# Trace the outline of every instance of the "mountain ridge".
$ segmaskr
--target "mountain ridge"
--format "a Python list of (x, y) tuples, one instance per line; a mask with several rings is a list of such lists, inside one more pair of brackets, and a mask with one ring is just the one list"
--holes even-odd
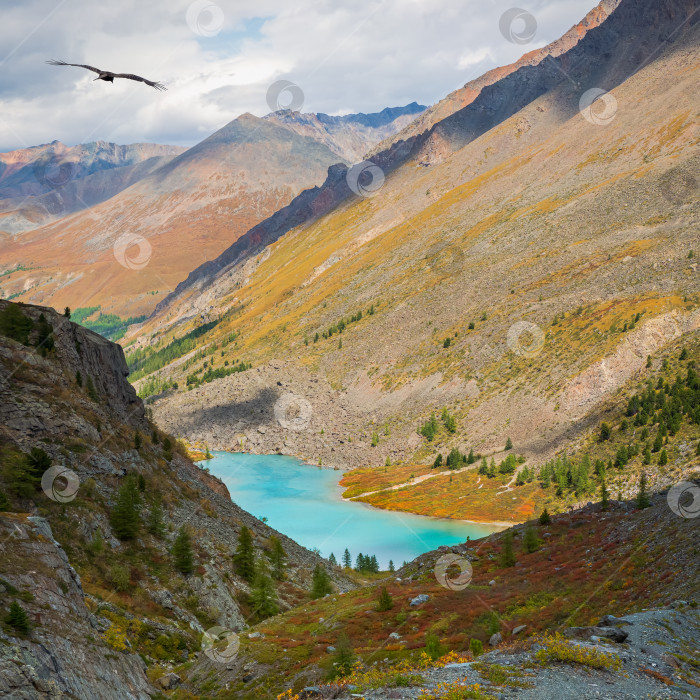
[[(106, 312), (115, 311), (135, 316), (153, 310), (157, 295), (170, 290), (199, 261), (215, 258), (233, 240), (290, 202), (299, 192), (322, 182), (328, 168), (343, 159), (338, 156), (351, 150), (364, 151), (369, 143), (404, 125), (416, 112), (414, 107), (395, 108), (393, 121), (386, 122), (392, 113), (379, 118), (383, 125), (377, 128), (351, 126), (352, 115), (332, 128), (323, 125), (314, 117), (300, 115), (262, 119), (249, 114), (241, 115), (193, 147), (178, 154), (108, 200), (87, 211), (76, 213), (9, 241), (0, 252), (0, 266), (8, 273), (2, 281), (3, 292), (21, 300), (77, 307), (100, 306)], [(133, 246), (124, 250), (125, 264), (120, 266), (112, 249), (125, 235), (137, 242), (139, 257), (142, 247), (148, 260), (143, 270), (130, 268)], [(307, 125), (290, 128), (301, 121)]]
[(32, 230), (44, 223), (94, 205), (113, 196), (184, 150), (179, 147), (145, 143), (123, 145), (102, 141), (91, 142), (70, 147), (55, 139), (47, 144), (0, 153), (0, 236), (3, 231), (13, 236)]
[(302, 135), (308, 135), (325, 144), (339, 156), (340, 161), (349, 164), (360, 162), (372, 145), (387, 134), (391, 134), (403, 128), (405, 124), (410, 123), (427, 108), (414, 102), (402, 107), (386, 108), (380, 112), (372, 114), (359, 113), (341, 116), (330, 116), (322, 113), (316, 114), (302, 114), (285, 110), (271, 113), (264, 118), (291, 129)]
[[(628, 24), (640, 31), (640, 11), (629, 2), (624, 3), (624, 15), (618, 11), (621, 3), (616, 0), (606, 0), (587, 16), (608, 18), (602, 23), (593, 20), (589, 25), (579, 24), (575, 28), (584, 26), (587, 32), (557, 58), (553, 57), (546, 48), (536, 54), (542, 57), (539, 63), (531, 67), (528, 62), (512, 64), (518, 68), (494, 83), (485, 85), (472, 101), (420, 133), (392, 142), (384, 151), (372, 153), (372, 162), (381, 168), (386, 177), (397, 168), (411, 160), (419, 161), (427, 165), (440, 162), (451, 153), (459, 149), (566, 79), (568, 72), (559, 66), (564, 60), (571, 62), (573, 68), (586, 64), (589, 57), (597, 55), (599, 32), (605, 32), (608, 45), (614, 46)], [(189, 287), (261, 250), (259, 241), (271, 242), (277, 238), (261, 235), (268, 225), (263, 221), (218, 258), (194, 270), (163, 300), (156, 306), (155, 314), (161, 313), (180, 294)], [(327, 180), (315, 193), (319, 201), (324, 200), (321, 210), (325, 213), (354, 194), (349, 186), (340, 194), (337, 174), (329, 172)], [(692, 17), (691, 10), (698, 5), (694, 0), (685, 0), (679, 4), (664, 0), (649, 5), (658, 8), (666, 23), (675, 25), (684, 6), (686, 22)], [(303, 192), (299, 199), (301, 211), (312, 194)], [(625, 53), (622, 60), (628, 65), (636, 60)], [(269, 227), (277, 232), (282, 230), (271, 218)], [(296, 207), (293, 200), (285, 211), (290, 212)], [(606, 16), (604, 8), (612, 8), (611, 14)], [(635, 44), (637, 54), (644, 49), (639, 45)], [(281, 212), (277, 212), (273, 218), (279, 220)], [(506, 111), (497, 109), (506, 104)], [(291, 220), (301, 223), (294, 215)]]
[[(667, 19), (650, 30), (641, 11), (628, 3), (611, 27), (599, 26), (589, 45), (578, 43), (578, 71), (593, 71), (579, 88), (565, 79), (542, 91), (556, 69), (547, 65), (533, 101), (518, 110), (523, 94), (514, 94), (515, 104), (500, 106), (505, 119), (453, 152), (466, 133), (458, 115), (444, 141), (446, 156), (423, 168), (420, 156), (393, 170), (375, 197), (347, 197), (346, 169), (337, 168), (324, 188), (311, 191), (242, 238), (219, 262), (190, 276), (190, 282), (128, 338), (127, 352), (143, 347), (142, 335), (155, 336), (157, 347), (206, 321), (219, 323), (198, 341), (191, 354), (139, 381), (189, 381), (185, 388), (154, 397), (153, 410), (164, 425), (184, 427), (187, 435), (223, 449), (290, 454), (337, 467), (402, 473), (399, 484), (428, 471), (438, 456), (457, 450), (505, 461), (508, 436), (530, 470), (564, 453), (576, 452), (605, 414), (605, 404), (627, 383), (657, 367), (697, 337), (698, 295), (693, 232), (697, 226), (696, 143), (694, 78), (697, 72), (698, 24), (686, 23), (670, 43), (657, 37), (689, 16), (689, 9), (658, 2), (644, 9)], [(237, 412), (233, 399), (279, 383), (315, 407), (307, 430), (294, 434), (274, 426), (261, 435), (250, 418)], [(211, 357), (212, 348), (233, 332), (239, 340), (234, 354), (257, 369), (208, 382), (198, 381), (201, 358), (213, 372), (229, 355)], [(606, 125), (577, 109), (582, 93), (607, 76), (615, 85), (616, 114)], [(428, 493), (433, 513), (447, 485), (441, 491), (414, 489), (402, 501), (382, 496), (381, 503), (420, 512)], [(433, 413), (453, 415), (458, 428), (435, 443), (419, 432)], [(529, 485), (513, 492), (513, 516), (532, 511)], [(604, 38), (619, 46), (621, 64), (613, 53), (607, 63), (584, 60), (588, 51), (604, 52)], [(681, 472), (689, 467), (687, 451), (675, 443), (668, 457)], [(479, 506), (475, 497), (455, 504), (451, 517), (470, 519), (470, 508)], [(630, 70), (630, 61), (653, 52), (653, 44), (661, 48), (639, 71)], [(636, 19), (626, 40), (619, 33), (631, 15)], [(466, 112), (473, 115), (491, 94), (487, 91)], [(477, 112), (472, 131), (486, 128)], [(510, 76), (516, 83), (534, 69)], [(643, 455), (639, 451), (633, 462), (641, 470)], [(192, 398), (207, 409), (192, 411)]]

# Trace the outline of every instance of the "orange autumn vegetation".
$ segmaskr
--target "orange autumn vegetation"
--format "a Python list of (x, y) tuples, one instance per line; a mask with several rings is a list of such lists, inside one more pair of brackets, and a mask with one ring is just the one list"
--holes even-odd
[[(314, 663), (324, 673), (329, 670), (333, 660), (326, 647), (337, 643), (340, 633), (346, 633), (357, 657), (364, 662), (388, 659), (391, 665), (420, 660), (428, 633), (436, 634), (445, 651), (468, 653), (471, 638), (487, 643), (490, 635), (499, 630), (507, 640), (513, 627), (526, 624), (525, 637), (562, 626), (595, 624), (601, 615), (613, 612), (619, 616), (643, 603), (645, 607), (667, 602), (669, 595), (691, 596), (691, 588), (697, 589), (696, 577), (686, 568), (669, 564), (693, 546), (694, 523), (674, 516), (663, 501), (644, 511), (613, 510), (606, 514), (592, 510), (571, 515), (555, 515), (550, 526), (535, 525), (541, 548), (530, 554), (524, 553), (522, 533), (513, 540), (517, 566), (503, 567), (501, 562), (502, 534), (496, 534), (469, 544), (474, 575), (471, 583), (464, 591), (443, 589), (434, 576), (434, 564), (440, 552), (428, 553), (401, 570), (399, 580), (392, 576), (381, 582), (393, 598), (394, 608), (384, 612), (376, 612), (378, 587), (367, 587), (313, 601), (267, 621), (255, 628), (266, 636), (242, 640), (241, 659), (263, 663), (276, 662), (275, 678), (263, 676), (250, 684), (235, 688), (242, 699), (258, 697), (262, 690), (272, 697), (290, 687), (297, 693), (309, 679), (299, 674)], [(420, 593), (429, 594), (429, 603), (415, 607), (409, 601)], [(387, 636), (394, 630), (401, 636), (397, 643), (387, 646)], [(657, 575), (660, 570), (666, 571), (663, 580)]]
[(353, 470), (344, 474), (339, 483), (345, 488), (343, 498), (352, 498), (372, 491), (384, 489), (409, 481), (414, 477), (429, 474), (433, 471), (429, 465), (413, 464), (408, 464), (378, 468), (362, 468)]
[[(384, 490), (357, 499), (375, 506), (389, 510), (403, 511), (436, 517), (469, 520), (479, 522), (505, 521), (520, 522), (533, 518), (542, 511), (550, 494), (541, 488), (537, 481), (504, 491), (506, 485), (513, 477), (500, 475), (492, 479), (478, 474), (476, 465), (473, 469), (438, 475), (417, 484), (394, 490)], [(415, 466), (396, 467), (397, 477), (389, 478), (389, 474), (376, 474), (382, 470), (354, 470), (341, 479), (341, 485), (349, 487), (343, 495), (346, 497), (387, 487), (381, 485), (383, 476), (387, 486), (405, 481), (410, 474), (420, 475), (431, 472), (430, 467)]]

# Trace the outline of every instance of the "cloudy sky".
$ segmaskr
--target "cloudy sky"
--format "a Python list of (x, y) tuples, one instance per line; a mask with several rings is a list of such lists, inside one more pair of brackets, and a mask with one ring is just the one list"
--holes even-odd
[[(104, 0), (2, 0), (0, 30), (0, 152), (58, 140), (68, 144), (100, 140), (127, 143), (142, 141), (192, 145), (245, 111), (261, 116), (270, 111), (269, 87), (282, 79), (299, 86), (294, 96), (304, 95), (302, 111), (335, 114), (375, 111), (416, 101), (429, 105), (492, 67), (514, 61), (524, 53), (555, 40), (597, 4), (596, 0), (516, 0), (524, 13), (513, 12), (513, 0), (173, 0)], [(167, 84), (165, 94), (131, 81), (91, 82), (95, 75), (78, 68), (48, 66), (43, 62), (53, 58), (136, 74)], [(292, 92), (281, 93), (281, 104), (292, 99)]]

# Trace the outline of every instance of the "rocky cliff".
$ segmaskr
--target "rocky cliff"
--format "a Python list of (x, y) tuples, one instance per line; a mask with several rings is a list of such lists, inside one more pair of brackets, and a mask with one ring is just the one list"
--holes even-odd
[[(143, 405), (127, 378), (129, 372), (121, 346), (107, 340), (102, 336), (74, 323), (51, 308), (23, 305), (22, 312), (36, 323), (31, 339), (36, 340), (39, 317), (43, 315), (51, 326), (54, 350), (52, 360), (44, 362), (30, 350), (13, 351), (7, 347), (1, 348), (5, 359), (17, 363), (17, 372), (21, 375), (24, 370), (23, 362), (40, 372), (42, 384), (46, 387), (72, 386), (78, 373), (86, 384), (89, 378), (95, 389), (99, 404), (93, 408), (108, 419), (112, 416), (137, 429), (144, 430), (148, 428)], [(0, 405), (0, 416), (6, 429), (15, 433), (19, 441), (36, 439), (37, 435), (44, 432), (59, 434), (65, 429), (66, 414), (55, 412), (50, 403), (41, 402), (29, 409), (26, 397), (10, 391)], [(79, 432), (81, 436), (96, 436), (83, 422), (83, 427)], [(12, 303), (0, 300), (0, 313)]]
[(146, 677), (146, 665), (137, 654), (114, 654), (96, 640), (108, 625), (88, 609), (80, 577), (71, 565), (64, 549), (54, 538), (49, 522), (44, 518), (34, 515), (1, 513), (0, 518), (0, 533), (3, 562), (0, 586), (3, 603), (19, 599), (30, 611), (29, 619), (34, 631), (26, 638), (4, 631), (0, 632), (0, 696), (17, 700), (32, 700), (40, 698), (93, 698), (97, 700), (113, 700), (117, 698), (148, 700), (155, 690)]
[[(284, 581), (275, 585), (281, 611), (308, 597), (313, 567), (326, 566), (338, 590), (350, 590), (355, 584), (337, 569), (234, 505), (224, 484), (190, 461), (176, 441), (152, 424), (126, 378), (127, 370), (121, 348), (47, 308), (0, 302), (0, 538), (3, 555), (0, 564), (0, 617), (4, 620), (14, 602), (28, 615), (28, 626), (1, 625), (0, 692), (11, 698), (66, 697), (112, 699), (148, 697), (156, 692), (153, 684), (168, 671), (167, 665), (194, 659), (201, 651), (201, 635), (212, 626), (239, 633), (259, 618), (251, 599), (252, 583), (238, 575), (232, 560), (243, 525), (250, 530), (258, 561), (266, 560), (276, 536), (285, 552)], [(138, 485), (136, 529), (128, 536), (116, 528), (114, 514), (129, 484)], [(174, 567), (172, 551), (176, 533), (185, 530), (192, 539), (194, 571), (185, 575)], [(154, 510), (162, 513), (161, 524), (153, 527)]]

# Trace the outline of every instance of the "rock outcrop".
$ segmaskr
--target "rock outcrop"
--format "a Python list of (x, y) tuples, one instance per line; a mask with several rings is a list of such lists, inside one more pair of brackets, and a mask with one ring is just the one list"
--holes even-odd
[(3, 561), (0, 585), (4, 603), (17, 599), (28, 612), (32, 632), (30, 637), (13, 635), (0, 630), (0, 696), (9, 700), (28, 700), (65, 697), (100, 700), (127, 698), (134, 700), (148, 700), (155, 691), (146, 677), (144, 663), (137, 654), (114, 653), (100, 638), (98, 621), (85, 605), (85, 596), (80, 579), (61, 546), (54, 538), (48, 521), (40, 517), (2, 513), (0, 517), (0, 555)]
[[(36, 327), (42, 314), (53, 329), (54, 352), (50, 358), (44, 358), (32, 348), (16, 344), (0, 345), (0, 352), (6, 359), (16, 363), (18, 369), (25, 366), (36, 371), (47, 393), (53, 388), (74, 385), (79, 374), (83, 383), (91, 381), (100, 403), (91, 409), (104, 413), (106, 421), (109, 414), (137, 429), (146, 430), (145, 410), (133, 387), (127, 380), (129, 372), (121, 346), (109, 341), (102, 336), (71, 321), (51, 308), (28, 305), (20, 305), (21, 311), (35, 322), (32, 339), (36, 339)], [(67, 414), (55, 411), (51, 401), (38, 401), (31, 407), (27, 405), (28, 396), (9, 391), (0, 403), (0, 421), (17, 436), (19, 442), (34, 438), (45, 431), (58, 435), (70, 431), (75, 435), (94, 438), (98, 432), (77, 414), (73, 423), (67, 423)], [(0, 312), (12, 302), (0, 301)], [(0, 383), (4, 379), (0, 372)]]
[[(10, 512), (0, 513), (0, 618), (6, 618), (11, 604), (18, 603), (29, 616), (30, 631), (6, 626), (0, 635), (0, 695), (18, 700), (63, 696), (89, 700), (144, 700), (155, 692), (145, 674), (144, 658), (157, 673), (159, 664), (192, 660), (201, 652), (200, 635), (212, 626), (239, 633), (257, 618), (246, 602), (253, 586), (238, 575), (233, 559), (242, 527), (248, 527), (258, 557), (265, 557), (275, 535), (284, 549), (285, 579), (277, 594), (282, 611), (308, 596), (315, 566), (324, 565), (339, 592), (356, 586), (343, 572), (235, 505), (223, 483), (191, 462), (173, 437), (163, 433), (148, 418), (128, 379), (122, 348), (49, 309), (0, 301), (0, 509)], [(128, 484), (137, 489), (135, 529), (128, 535), (117, 528), (116, 511)], [(190, 533), (194, 570), (184, 574), (173, 564), (173, 542), (180, 531)], [(29, 326), (20, 316), (33, 322), (27, 336), (15, 332), (18, 325)], [(164, 668), (168, 689), (176, 682)], [(7, 308), (19, 313), (8, 323)]]

